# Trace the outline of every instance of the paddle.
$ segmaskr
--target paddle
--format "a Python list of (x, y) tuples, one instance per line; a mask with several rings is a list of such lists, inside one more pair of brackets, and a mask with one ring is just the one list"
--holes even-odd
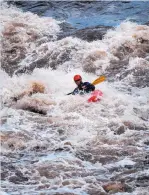
[(104, 76), (100, 76), (100, 77), (93, 81), (92, 84), (92, 85), (96, 85), (104, 81), (105, 81), (106, 77)]
[(71, 93), (69, 93), (65, 95), (70, 95), (74, 92), (69, 92)]
[[(106, 80), (106, 77), (102, 75), (103, 76), (101, 76), (92, 82), (92, 85), (96, 85)], [(71, 95), (73, 92), (69, 93), (65, 95)]]

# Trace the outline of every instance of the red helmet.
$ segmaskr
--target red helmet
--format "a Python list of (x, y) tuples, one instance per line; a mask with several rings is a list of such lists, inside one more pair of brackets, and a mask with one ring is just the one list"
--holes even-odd
[(79, 75), (75, 75), (74, 77), (74, 81), (77, 81), (82, 79), (83, 78)]

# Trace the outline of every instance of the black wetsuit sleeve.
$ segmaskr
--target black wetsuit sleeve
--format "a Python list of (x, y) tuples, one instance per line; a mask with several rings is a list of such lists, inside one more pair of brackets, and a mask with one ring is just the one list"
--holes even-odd
[(95, 90), (95, 86), (91, 84), (90, 83), (90, 88), (93, 92)]
[(95, 86), (88, 82), (85, 82), (84, 85), (86, 88), (85, 89), (88, 93), (90, 91), (94, 91), (95, 90)]

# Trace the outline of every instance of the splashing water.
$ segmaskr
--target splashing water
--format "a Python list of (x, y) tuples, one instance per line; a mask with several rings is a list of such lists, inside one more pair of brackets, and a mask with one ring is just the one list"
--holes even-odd
[[(60, 31), (59, 22), (51, 18), (41, 18), (29, 12), (25, 13), (14, 7), (9, 7), (3, 3), (1, 16), (3, 29), (1, 33), (2, 41), (2, 69), (0, 73), (1, 117), (1, 185), (4, 194), (21, 194), (25, 195), (30, 194), (70, 195), (105, 194), (111, 193), (126, 194), (130, 193), (135, 195), (148, 194), (148, 183), (149, 173), (148, 169), (149, 135), (149, 87), (148, 83), (149, 63), (149, 49), (148, 45), (149, 39), (149, 27), (145, 25), (140, 25), (130, 22), (124, 22), (113, 30), (109, 30), (103, 39), (92, 42), (83, 41), (77, 38), (67, 37), (57, 41), (57, 35)], [(67, 96), (66, 94), (72, 91), (76, 87), (72, 79), (75, 74), (81, 74), (84, 81), (94, 81), (99, 75), (105, 74), (108, 80), (95, 87), (102, 91), (104, 95), (100, 102), (92, 103), (87, 102), (89, 95), (81, 96)], [(36, 82), (45, 88), (44, 92), (40, 92), (29, 95), (32, 89), (32, 82)], [(16, 101), (13, 99), (17, 97), (21, 97)]]

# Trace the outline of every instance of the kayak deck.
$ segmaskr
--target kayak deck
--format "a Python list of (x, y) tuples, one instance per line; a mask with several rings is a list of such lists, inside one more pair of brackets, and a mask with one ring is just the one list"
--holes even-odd
[(96, 102), (101, 100), (101, 98), (103, 95), (102, 91), (98, 90), (96, 90), (92, 92), (91, 95), (91, 96), (88, 100), (89, 104), (91, 102)]

